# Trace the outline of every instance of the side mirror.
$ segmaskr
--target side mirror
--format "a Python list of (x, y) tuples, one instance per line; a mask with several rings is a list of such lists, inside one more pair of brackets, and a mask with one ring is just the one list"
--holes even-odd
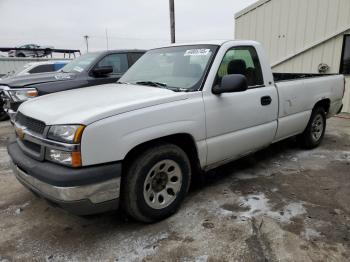
[(215, 86), (212, 90), (213, 93), (218, 95), (219, 94), (225, 93), (240, 92), (246, 91), (248, 89), (248, 85), (246, 77), (244, 75), (236, 74), (232, 74), (230, 75), (226, 75), (222, 78), (221, 83), (220, 85)]
[(92, 72), (94, 74), (92, 75), (99, 76), (104, 76), (109, 74), (113, 72), (113, 67), (111, 66), (102, 66), (94, 68)]

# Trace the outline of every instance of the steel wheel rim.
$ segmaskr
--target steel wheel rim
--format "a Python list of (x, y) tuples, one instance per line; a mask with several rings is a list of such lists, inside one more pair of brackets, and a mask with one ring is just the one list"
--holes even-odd
[(323, 118), (319, 113), (315, 118), (313, 122), (312, 123), (312, 127), (311, 131), (312, 137), (314, 141), (318, 141), (321, 137), (323, 133), (324, 126), (324, 122)]
[(148, 173), (145, 180), (143, 188), (143, 192), (144, 198), (146, 202), (151, 208), (156, 209), (162, 209), (167, 207), (174, 202), (181, 188), (182, 182), (182, 172), (180, 166), (173, 160), (168, 159), (160, 161), (153, 166)]

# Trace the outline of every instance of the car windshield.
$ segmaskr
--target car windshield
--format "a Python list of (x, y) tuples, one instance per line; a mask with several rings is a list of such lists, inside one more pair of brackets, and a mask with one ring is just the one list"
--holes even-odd
[(173, 89), (179, 91), (189, 91), (198, 90), (201, 86), (203, 79), (216, 50), (219, 47), (212, 45), (193, 45), (189, 46), (181, 46), (164, 48), (151, 50), (144, 55), (129, 69), (119, 81), (119, 82), (124, 83), (147, 85), (157, 87)]
[(87, 53), (75, 59), (69, 63), (61, 69), (61, 72), (68, 73), (79, 73), (87, 69), (96, 58), (97, 57), (101, 54), (99, 53)]

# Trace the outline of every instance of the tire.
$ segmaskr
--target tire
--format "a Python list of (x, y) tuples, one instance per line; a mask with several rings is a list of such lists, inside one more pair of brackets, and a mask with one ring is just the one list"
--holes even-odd
[(21, 53), (20, 53), (16, 56), (19, 57), (25, 57), (25, 54)]
[(0, 121), (4, 121), (10, 118), (9, 117), (8, 114), (4, 111), (3, 104), (4, 106), (3, 101), (0, 97)]
[(185, 152), (178, 146), (171, 144), (159, 144), (140, 153), (130, 164), (127, 168), (122, 184), (122, 204), (127, 214), (137, 220), (146, 223), (156, 222), (168, 217), (177, 211), (185, 197), (189, 189), (191, 178), (191, 171), (190, 162)]
[(317, 107), (313, 109), (309, 122), (304, 132), (300, 135), (297, 138), (301, 146), (306, 149), (312, 149), (318, 147), (321, 143), (324, 137), (325, 132), (326, 128), (326, 115), (325, 110), (321, 107)]
[(9, 118), (8, 114), (2, 109), (4, 108), (0, 108), (0, 122), (3, 121), (10, 119)]

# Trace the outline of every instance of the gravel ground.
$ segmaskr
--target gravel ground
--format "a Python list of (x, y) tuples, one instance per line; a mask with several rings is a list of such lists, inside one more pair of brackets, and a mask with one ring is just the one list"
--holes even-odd
[(150, 225), (146, 225), (130, 221), (119, 212), (110, 213), (87, 217), (78, 217), (48, 205), (44, 200), (38, 199), (17, 182), (9, 169), (9, 160), (6, 150), (6, 141), (12, 130), (8, 123), (0, 123), (0, 261), (129, 261), (349, 261), (350, 253), (350, 116), (346, 114), (345, 118), (334, 118), (329, 121), (324, 143), (318, 149), (307, 151), (300, 150), (293, 139), (276, 144), (267, 149), (209, 173), (201, 184), (193, 186), (180, 211), (165, 221)]

